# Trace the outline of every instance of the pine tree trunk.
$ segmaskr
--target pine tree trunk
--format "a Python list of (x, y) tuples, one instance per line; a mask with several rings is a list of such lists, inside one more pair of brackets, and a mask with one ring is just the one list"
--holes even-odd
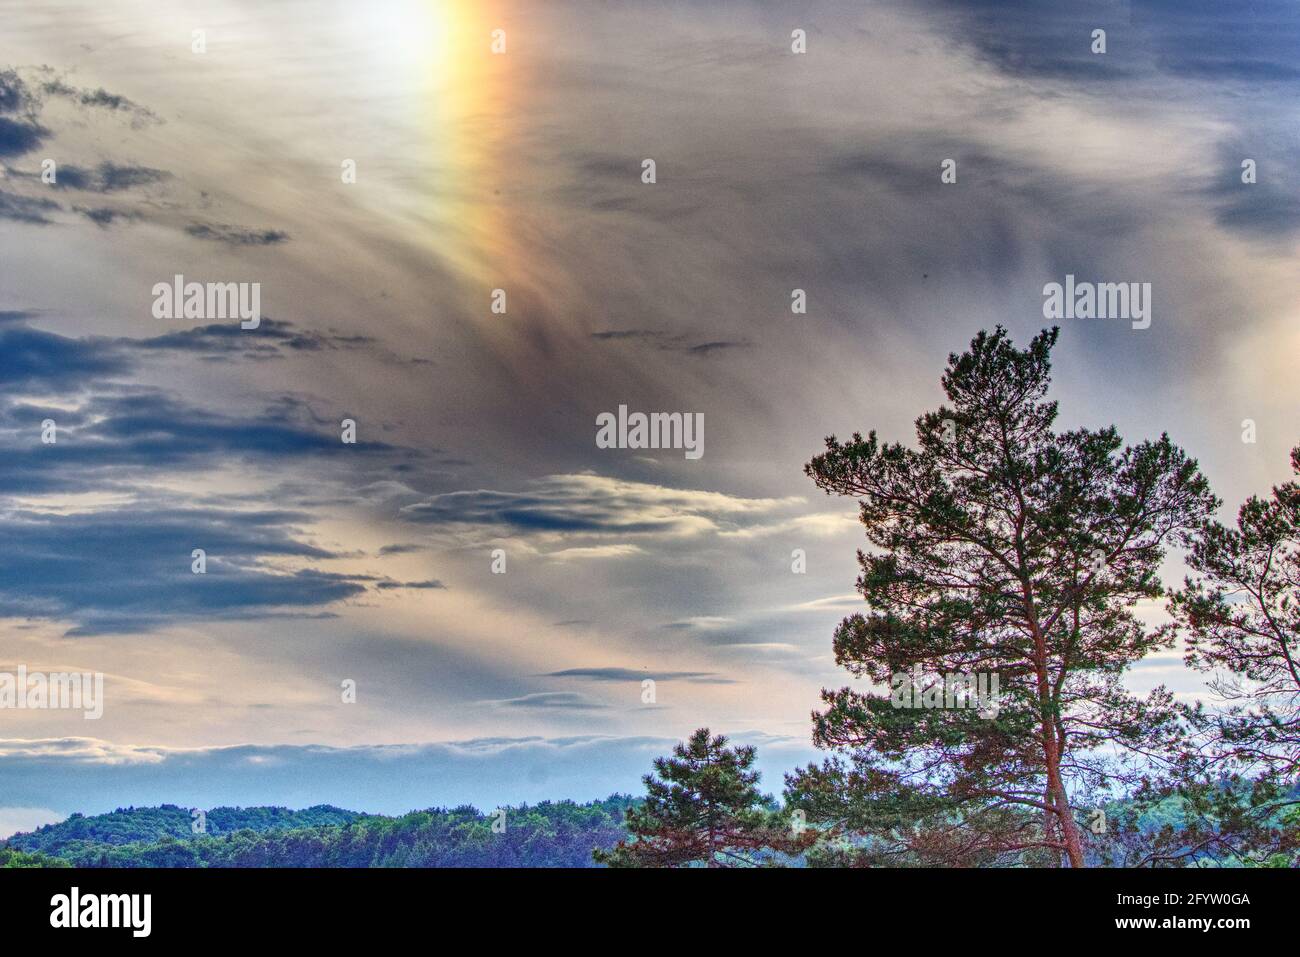
[[(1044, 806), (1043, 817), (1043, 832), (1046, 840), (1051, 840), (1056, 829), (1055, 824), (1056, 817), (1054, 808), (1055, 802), (1050, 788), (1045, 788), (1043, 795)], [(1050, 851), (1052, 855), (1052, 866), (1059, 868), (1062, 864), (1062, 853), (1053, 847)]]
[(1058, 821), (1066, 846), (1071, 868), (1083, 868), (1084, 862), (1081, 838), (1071, 809), (1059, 771), (1059, 757), (1056, 753), (1055, 741), (1048, 743), (1048, 773), (1049, 787), (1053, 792)]
[(1035, 666), (1039, 698), (1041, 733), (1048, 789), (1054, 799), (1049, 804), (1055, 808), (1057, 820), (1071, 868), (1082, 868), (1084, 864), (1082, 844), (1060, 773), (1060, 755), (1053, 717), (1052, 699), (1047, 669), (1047, 655), (1046, 642), (1040, 628), (1029, 587), (1026, 583), (1023, 587), (1025, 606), (1035, 645)]

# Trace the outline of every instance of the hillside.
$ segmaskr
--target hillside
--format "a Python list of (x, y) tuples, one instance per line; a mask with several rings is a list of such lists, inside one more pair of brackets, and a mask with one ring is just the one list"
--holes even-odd
[(91, 817), (74, 814), (68, 820), (13, 837), (0, 845), (0, 866), (49, 866), (49, 857), (79, 867), (420, 867), (430, 866), (501, 867), (592, 867), (591, 849), (611, 846), (624, 836), (623, 818), (632, 798), (618, 795), (581, 805), (568, 801), (507, 808), (503, 832), (493, 833), (494, 818), (471, 807), (417, 811), (398, 817), (360, 814), (324, 805), (297, 811), (277, 807), (217, 808), (207, 812), (207, 834), (192, 834), (190, 810), (172, 805), (149, 808), (129, 808)]
[[(69, 847), (82, 844), (115, 846), (156, 841), (166, 836), (181, 839), (193, 838), (191, 810), (174, 805), (145, 808), (120, 808), (109, 814), (90, 816), (75, 813), (63, 822), (44, 826), (33, 832), (14, 835), (2, 844), (12, 849), (56, 855)], [(324, 805), (294, 811), (279, 807), (215, 808), (207, 812), (206, 829), (209, 836), (220, 837), (243, 830), (258, 832), (347, 824), (362, 816), (358, 813)]]

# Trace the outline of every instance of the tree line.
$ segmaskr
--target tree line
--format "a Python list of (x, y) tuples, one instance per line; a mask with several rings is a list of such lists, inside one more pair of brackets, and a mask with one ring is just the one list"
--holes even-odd
[(566, 801), (503, 808), (487, 814), (469, 806), (427, 809), (393, 817), (363, 814), (323, 805), (295, 812), (284, 808), (214, 808), (205, 813), (204, 830), (196, 834), (193, 810), (170, 805), (153, 808), (121, 808), (109, 814), (86, 817), (77, 813), (64, 821), (14, 836), (0, 846), (0, 867), (243, 867), (593, 867), (592, 848), (608, 848), (627, 835), (622, 819), (634, 799), (615, 794), (604, 800), (582, 804)]

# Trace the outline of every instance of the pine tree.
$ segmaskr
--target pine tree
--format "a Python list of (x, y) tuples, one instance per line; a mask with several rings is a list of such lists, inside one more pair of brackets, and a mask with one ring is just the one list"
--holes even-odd
[(647, 798), (627, 810), (626, 823), (631, 837), (607, 851), (598, 849), (592, 853), (596, 861), (614, 867), (680, 867), (701, 864), (708, 867), (755, 866), (774, 863), (771, 851), (795, 854), (812, 843), (815, 834), (787, 826), (757, 787), (759, 773), (751, 770), (757, 753), (752, 746), (731, 748), (724, 736), (710, 737), (707, 727), (696, 730), (687, 742), (675, 746), (671, 757), (654, 759), (654, 773), (644, 776)]
[[(1168, 542), (1179, 542), (1217, 506), (1195, 463), (1165, 437), (1125, 448), (1115, 429), (1053, 431), (1058, 407), (1046, 398), (1056, 329), (1043, 331), (1021, 352), (1000, 328), (977, 335), (967, 353), (951, 356), (941, 383), (950, 404), (916, 421), (918, 448), (880, 444), (874, 432), (842, 444), (833, 437), (805, 471), (827, 493), (857, 497), (871, 553), (859, 552), (859, 588), (870, 610), (844, 619), (834, 637), (835, 660), (856, 677), (892, 685), (893, 695), (843, 689), (822, 691), (826, 709), (813, 715), (815, 744), (845, 754), (787, 777), (789, 798), (824, 823), (874, 836), (863, 848), (952, 864), (1027, 854), (1084, 866), (1087, 819), (1075, 815), (1110, 789), (1140, 781), (1142, 761), (1177, 746), (1180, 724), (1172, 695), (1160, 687), (1142, 700), (1125, 691), (1123, 670), (1169, 640), (1134, 617), (1132, 605), (1163, 593), (1156, 574)], [(997, 677), (999, 694), (995, 707), (970, 707), (969, 695), (946, 695), (943, 680)]]

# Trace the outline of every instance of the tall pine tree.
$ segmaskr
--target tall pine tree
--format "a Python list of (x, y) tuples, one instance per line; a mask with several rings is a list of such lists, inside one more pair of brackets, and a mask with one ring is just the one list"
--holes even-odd
[(949, 676), (996, 675), (1001, 693), (997, 709), (975, 709), (940, 694), (938, 707), (896, 707), (899, 697), (848, 688), (823, 691), (826, 710), (814, 714), (814, 742), (845, 755), (787, 777), (789, 799), (822, 821), (874, 837), (870, 848), (898, 847), (933, 862), (962, 864), (1010, 854), (1084, 866), (1088, 803), (1140, 778), (1142, 763), (1178, 742), (1179, 724), (1172, 696), (1162, 687), (1139, 699), (1121, 685), (1124, 670), (1169, 639), (1144, 627), (1132, 611), (1135, 602), (1162, 594), (1157, 572), (1168, 542), (1179, 541), (1217, 506), (1197, 466), (1166, 437), (1125, 448), (1115, 429), (1055, 431), (1057, 404), (1046, 399), (1057, 329), (1042, 332), (1021, 352), (1001, 329), (977, 335), (967, 353), (952, 356), (941, 382), (949, 403), (916, 420), (917, 448), (879, 443), (874, 432), (842, 444), (833, 437), (805, 471), (826, 493), (857, 497), (871, 552), (859, 552), (859, 588), (870, 610), (844, 619), (834, 637), (835, 660), (856, 677), (898, 687), (899, 675), (920, 676), (923, 687)]

